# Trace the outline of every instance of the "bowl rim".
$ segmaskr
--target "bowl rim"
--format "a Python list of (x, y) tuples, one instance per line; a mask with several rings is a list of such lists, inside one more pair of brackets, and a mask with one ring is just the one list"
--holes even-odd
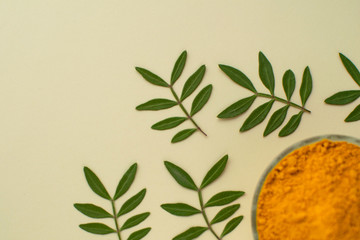
[(344, 141), (360, 146), (360, 139), (352, 136), (337, 134), (327, 134), (325, 135), (320, 135), (304, 139), (297, 142), (291, 145), (284, 150), (279, 153), (269, 164), (261, 175), (256, 186), (252, 201), (251, 214), (251, 224), (254, 240), (259, 240), (257, 229), (256, 219), (257, 213), (257, 208), (258, 198), (263, 185), (268, 175), (279, 162), (286, 156), (290, 153), (297, 149), (302, 147), (308, 145), (327, 139), (333, 141)]

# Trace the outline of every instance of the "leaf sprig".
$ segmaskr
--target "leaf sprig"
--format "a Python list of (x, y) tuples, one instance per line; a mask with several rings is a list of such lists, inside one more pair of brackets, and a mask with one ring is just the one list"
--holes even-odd
[[(112, 233), (116, 233), (119, 240), (122, 239), (121, 235), (122, 231), (136, 226), (144, 221), (150, 215), (149, 211), (129, 217), (120, 227), (119, 222), (119, 218), (135, 209), (140, 204), (144, 198), (146, 193), (146, 189), (143, 189), (123, 203), (123, 204), (118, 212), (114, 202), (125, 194), (133, 183), (137, 169), (137, 164), (135, 163), (127, 170), (120, 180), (114, 195), (112, 198), (102, 183), (95, 173), (87, 167), (84, 167), (84, 171), (87, 182), (94, 193), (107, 200), (111, 203), (112, 213), (110, 213), (101, 207), (88, 203), (77, 203), (73, 205), (78, 211), (91, 218), (99, 219), (108, 218), (113, 218), (115, 225), (115, 229), (108, 226), (102, 223), (97, 222), (78, 225), (81, 228), (90, 233), (103, 235)], [(151, 228), (147, 227), (133, 232), (128, 236), (127, 240), (139, 240), (145, 237), (150, 232)]]
[(240, 129), (240, 132), (244, 132), (256, 126), (265, 120), (275, 102), (279, 102), (285, 104), (285, 106), (279, 109), (272, 114), (264, 131), (262, 136), (267, 136), (281, 126), (285, 120), (288, 111), (290, 107), (300, 110), (297, 114), (293, 115), (290, 119), (280, 131), (278, 135), (281, 137), (287, 136), (294, 132), (298, 127), (304, 112), (309, 113), (311, 112), (304, 107), (312, 91), (312, 78), (309, 67), (306, 67), (303, 74), (300, 90), (301, 106), (291, 101), (291, 98), (295, 89), (296, 82), (294, 73), (290, 70), (288, 70), (284, 73), (282, 81), (283, 87), (286, 97), (286, 99), (275, 96), (275, 79), (272, 66), (266, 57), (262, 52), (259, 52), (259, 75), (263, 84), (268, 90), (270, 94), (258, 92), (248, 77), (238, 69), (227, 65), (220, 64), (219, 67), (229, 78), (239, 85), (251, 91), (253, 95), (242, 99), (234, 103), (221, 112), (217, 117), (224, 119), (237, 117), (247, 111), (258, 97), (269, 99), (269, 101), (256, 108), (247, 118)]
[(170, 89), (173, 96), (174, 100), (159, 98), (153, 99), (137, 106), (136, 109), (140, 111), (147, 110), (152, 111), (156, 111), (170, 108), (174, 106), (178, 105), (184, 113), (185, 117), (170, 117), (155, 123), (151, 128), (155, 130), (166, 130), (174, 128), (178, 126), (187, 120), (189, 120), (194, 126), (194, 128), (185, 129), (179, 132), (172, 138), (171, 142), (174, 143), (182, 141), (191, 136), (194, 132), (199, 131), (204, 135), (208, 136), (200, 127), (193, 118), (205, 105), (209, 100), (212, 90), (212, 85), (210, 84), (205, 87), (197, 94), (192, 103), (190, 112), (184, 107), (183, 103), (197, 88), (199, 86), (203, 79), (206, 69), (205, 65), (203, 65), (194, 73), (188, 78), (183, 87), (180, 97), (178, 96), (173, 87), (176, 82), (180, 77), (184, 69), (187, 57), (187, 52), (183, 51), (176, 61), (172, 71), (170, 82), (170, 84), (155, 74), (146, 69), (139, 67), (135, 68), (138, 73), (140, 73), (145, 80), (152, 84)]
[[(325, 100), (325, 103), (335, 105), (343, 105), (351, 103), (358, 99), (360, 96), (360, 90), (347, 90), (345, 91), (341, 91), (331, 96)], [(346, 56), (341, 53), (339, 53), (340, 58), (343, 64), (347, 71), (355, 82), (356, 82), (359, 87), (360, 85), (360, 72), (352, 62), (352, 61), (347, 58)], [(355, 109), (345, 118), (345, 122), (351, 122), (360, 120), (360, 104), (355, 107)]]
[(165, 161), (165, 166), (174, 179), (183, 187), (197, 192), (200, 206), (199, 209), (185, 203), (170, 203), (162, 204), (161, 207), (166, 211), (173, 215), (180, 216), (190, 216), (201, 213), (207, 226), (195, 226), (190, 228), (174, 237), (173, 240), (189, 240), (197, 238), (203, 233), (208, 230), (213, 234), (216, 239), (221, 240), (238, 226), (242, 220), (244, 216), (237, 216), (230, 220), (225, 226), (221, 234), (216, 233), (213, 228), (213, 225), (223, 221), (229, 218), (240, 208), (240, 204), (235, 204), (222, 208), (210, 221), (206, 211), (207, 208), (211, 207), (228, 205), (244, 195), (244, 192), (240, 191), (224, 191), (216, 194), (205, 203), (203, 199), (202, 190), (218, 178), (223, 172), (226, 166), (229, 157), (226, 155), (217, 162), (207, 173), (199, 187), (194, 182), (188, 173), (173, 163)]

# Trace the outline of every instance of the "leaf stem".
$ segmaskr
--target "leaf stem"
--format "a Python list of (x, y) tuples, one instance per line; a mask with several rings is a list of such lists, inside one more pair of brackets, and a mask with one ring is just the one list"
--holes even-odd
[(311, 111), (307, 109), (306, 108), (296, 104), (290, 101), (268, 94), (262, 93), (255, 93), (256, 96), (272, 99), (279, 102), (284, 103), (295, 108), (299, 109), (304, 112), (311, 113)]
[(200, 132), (206, 136), (208, 135), (199, 127), (199, 126), (190, 115), (183, 105), (176, 93), (171, 85), (169, 87), (175, 99), (182, 110), (186, 116), (194, 125)]
[(199, 187), (198, 191), (198, 195), (201, 209), (201, 212), (203, 216), (208, 228), (216, 238), (216, 239), (221, 240), (221, 238), (216, 234), (211, 225), (206, 214), (204, 205), (203, 200), (201, 189)]
[(118, 235), (119, 240), (121, 240), (121, 238), (119, 226), (117, 218), (117, 213), (115, 205), (115, 203), (114, 199), (111, 199), (112, 208), (113, 212), (113, 217), (115, 222), (117, 237)]

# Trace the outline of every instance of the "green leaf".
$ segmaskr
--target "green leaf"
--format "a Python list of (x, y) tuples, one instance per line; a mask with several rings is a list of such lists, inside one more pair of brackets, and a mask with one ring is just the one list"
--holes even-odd
[(268, 135), (272, 132), (276, 130), (284, 121), (286, 117), (288, 109), (289, 109), (289, 105), (287, 105), (283, 107), (274, 112), (271, 117), (269, 121), (263, 134), (263, 136), (267, 136)]
[(194, 182), (188, 173), (187, 173), (182, 169), (176, 165), (170, 162), (166, 161), (164, 163), (166, 168), (176, 181), (182, 186), (189, 189), (197, 191), (198, 189)]
[(356, 67), (346, 56), (341, 53), (339, 53), (341, 60), (346, 69), (356, 83), (360, 86), (360, 73), (358, 69)]
[(187, 56), (187, 52), (185, 51), (184, 50), (178, 58), (174, 66), (171, 76), (171, 85), (173, 85), (178, 79), (181, 75), (183, 71), (186, 62)]
[(287, 124), (283, 127), (279, 133), (279, 136), (282, 137), (287, 136), (294, 132), (296, 130), (300, 123), (303, 112), (304, 111), (300, 111), (299, 113), (292, 116)]
[(274, 95), (274, 91), (275, 83), (273, 70), (271, 64), (262, 52), (259, 52), (259, 75), (261, 80), (265, 86), (270, 91), (271, 95)]
[(154, 111), (166, 109), (170, 108), (178, 104), (177, 103), (177, 102), (171, 100), (165, 99), (153, 99), (145, 103), (141, 104), (136, 107), (136, 110), (141, 110), (139, 111), (145, 110), (149, 110)]
[(79, 225), (80, 228), (90, 233), (103, 235), (117, 232), (113, 229), (104, 224), (100, 223), (89, 223), (87, 224), (83, 224)]
[(214, 196), (210, 198), (210, 199), (205, 205), (205, 207), (222, 206), (230, 203), (236, 200), (245, 194), (244, 192), (240, 191), (225, 191), (214, 195)]
[(136, 174), (137, 168), (137, 164), (135, 163), (128, 169), (119, 182), (114, 196), (114, 200), (116, 200), (121, 197), (121, 196), (127, 192), (134, 180)]
[(191, 228), (173, 238), (173, 240), (190, 240), (194, 239), (198, 237), (205, 232), (205, 231), (209, 229), (206, 227), (191, 227)]
[(282, 82), (283, 84), (283, 88), (286, 95), (288, 101), (290, 101), (292, 95), (294, 91), (296, 83), (295, 79), (295, 75), (294, 74), (291, 70), (287, 70), (284, 75), (283, 78)]
[(139, 240), (143, 238), (150, 232), (151, 228), (145, 228), (134, 232), (129, 236), (127, 240)]
[(135, 67), (136, 71), (141, 74), (144, 79), (149, 82), (155, 85), (165, 87), (169, 87), (169, 84), (167, 83), (161, 78), (155, 74), (143, 68), (139, 67)]
[(224, 170), (228, 160), (228, 155), (226, 155), (220, 159), (207, 173), (202, 182), (200, 188), (202, 189), (204, 188), (214, 181), (221, 175)]
[(91, 171), (88, 167), (84, 167), (84, 171), (87, 182), (91, 189), (98, 195), (106, 199), (111, 200), (111, 198), (104, 186), (94, 172)]
[(176, 203), (174, 204), (162, 204), (161, 206), (163, 209), (171, 214), (178, 216), (189, 216), (201, 213), (201, 211), (187, 204), (181, 203)]
[(351, 122), (360, 120), (360, 105), (358, 105), (347, 117), (345, 120), (345, 122)]
[(137, 225), (144, 221), (146, 219), (147, 219), (150, 214), (149, 212), (144, 212), (146, 213), (142, 213), (129, 218), (130, 219), (127, 219), (123, 225), (120, 230), (123, 230), (128, 229)]
[(257, 92), (251, 81), (248, 78), (248, 77), (239, 70), (230, 66), (220, 64), (219, 66), (222, 71), (232, 80), (236, 83), (245, 88), (255, 93)]
[(212, 92), (212, 85), (210, 84), (202, 89), (194, 99), (192, 103), (192, 105), (190, 115), (193, 116), (203, 108), (204, 106), (208, 101)]
[(248, 110), (253, 103), (256, 98), (256, 95), (252, 95), (252, 96), (242, 99), (236, 102), (228, 107), (220, 113), (217, 117), (220, 118), (232, 118), (240, 115)]
[(171, 117), (158, 122), (154, 124), (151, 128), (155, 130), (165, 130), (173, 128), (178, 126), (186, 120), (188, 119), (185, 117)]
[(300, 90), (300, 94), (302, 105), (303, 106), (304, 106), (307, 100), (311, 93), (312, 89), (312, 78), (309, 67), (306, 67), (304, 71), (301, 85)]
[(239, 217), (234, 218), (227, 223), (221, 235), (221, 239), (222, 238), (226, 235), (230, 233), (240, 224), (243, 219), (243, 216), (239, 216)]
[(205, 65), (202, 65), (195, 73), (191, 75), (185, 83), (184, 85), (180, 99), (182, 101), (183, 101), (194, 92), (201, 82), (204, 76), (206, 69)]
[(193, 133), (197, 131), (197, 129), (193, 128), (191, 129), (186, 129), (179, 132), (173, 137), (171, 141), (172, 143), (176, 143), (184, 140), (191, 136)]
[(254, 110), (245, 121), (240, 129), (240, 132), (243, 132), (248, 130), (254, 127), (262, 122), (266, 117), (271, 109), (272, 106), (274, 102), (274, 100), (272, 100), (268, 102), (261, 105)]
[(339, 92), (333, 95), (325, 100), (325, 103), (329, 104), (338, 105), (344, 105), (350, 103), (354, 101), (358, 98), (360, 97), (360, 90), (348, 90), (350, 91), (345, 91)]
[(92, 218), (112, 218), (113, 216), (105, 210), (102, 208), (92, 204), (81, 204), (77, 203), (73, 205), (76, 209), (85, 215)]
[(211, 224), (219, 223), (220, 222), (225, 220), (231, 216), (240, 208), (240, 204), (235, 204), (237, 205), (232, 205), (224, 208), (219, 211), (216, 215), (211, 222)]
[(146, 193), (146, 189), (142, 189), (142, 190), (132, 197), (125, 202), (121, 207), (117, 215), (117, 217), (121, 216), (131, 211), (137, 207), (142, 201), (144, 198)]

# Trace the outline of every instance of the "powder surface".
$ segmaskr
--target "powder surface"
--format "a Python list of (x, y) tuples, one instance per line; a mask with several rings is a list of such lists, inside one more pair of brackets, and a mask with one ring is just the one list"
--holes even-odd
[(257, 228), (260, 240), (360, 240), (360, 147), (346, 142), (333, 142), (326, 139), (313, 144), (299, 148), (288, 155), (278, 163), (268, 175), (261, 190), (258, 200), (257, 213)]

